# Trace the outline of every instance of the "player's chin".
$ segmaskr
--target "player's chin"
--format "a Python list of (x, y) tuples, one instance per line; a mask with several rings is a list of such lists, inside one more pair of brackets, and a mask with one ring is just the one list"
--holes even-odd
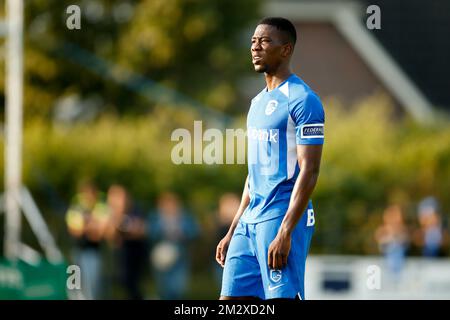
[(257, 73), (263, 73), (265, 72), (267, 68), (263, 65), (254, 65), (254, 68)]

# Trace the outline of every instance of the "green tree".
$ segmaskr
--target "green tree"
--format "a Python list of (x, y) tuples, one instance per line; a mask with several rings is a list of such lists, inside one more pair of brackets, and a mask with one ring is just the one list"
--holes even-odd
[[(259, 13), (258, 0), (238, 1), (216, 0), (114, 0), (30, 0), (25, 2), (25, 97), (26, 117), (42, 116), (50, 118), (57, 99), (74, 93), (83, 98), (96, 97), (102, 110), (121, 114), (146, 112), (159, 103), (173, 104), (174, 100), (180, 100), (187, 104), (197, 104), (228, 112), (236, 110), (239, 97), (237, 80), (249, 73), (249, 33)], [(78, 5), (81, 10), (81, 30), (69, 30), (65, 24), (70, 15), (66, 10), (69, 5)], [(1, 96), (4, 100), (4, 76), (0, 82)], [(1, 70), (4, 75), (4, 64)]]

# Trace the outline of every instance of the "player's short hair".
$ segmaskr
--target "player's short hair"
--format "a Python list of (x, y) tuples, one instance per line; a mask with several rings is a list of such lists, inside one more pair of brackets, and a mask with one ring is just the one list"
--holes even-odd
[(297, 38), (297, 33), (295, 27), (292, 23), (292, 22), (287, 19), (280, 17), (265, 17), (258, 22), (258, 25), (262, 25), (262, 24), (274, 26), (275, 27), (286, 35), (290, 43), (291, 41), (293, 45), (295, 45)]

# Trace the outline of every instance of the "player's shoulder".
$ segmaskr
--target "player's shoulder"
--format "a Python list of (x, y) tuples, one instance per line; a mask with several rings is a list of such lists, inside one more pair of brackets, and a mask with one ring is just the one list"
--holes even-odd
[(321, 106), (321, 101), (319, 96), (308, 84), (304, 82), (301, 78), (294, 74), (294, 75), (289, 78), (289, 102), (290, 106), (300, 105), (307, 100), (316, 102)]
[(305, 99), (309, 96), (317, 96), (317, 94), (313, 91), (309, 85), (298, 76), (294, 74), (289, 78), (288, 84), (289, 88), (289, 100), (292, 101), (304, 100)]

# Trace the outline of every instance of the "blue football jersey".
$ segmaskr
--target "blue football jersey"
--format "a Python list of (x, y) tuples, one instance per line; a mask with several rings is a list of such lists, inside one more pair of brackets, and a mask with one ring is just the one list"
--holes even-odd
[(297, 144), (320, 145), (324, 143), (324, 111), (319, 97), (311, 88), (296, 75), (292, 75), (272, 91), (268, 91), (267, 87), (252, 99), (247, 118), (247, 135), (248, 141), (247, 152), (250, 202), (241, 219), (247, 223), (257, 223), (284, 215), (288, 208), (291, 194), (297, 177), (301, 169), (298, 164), (296, 148)]

